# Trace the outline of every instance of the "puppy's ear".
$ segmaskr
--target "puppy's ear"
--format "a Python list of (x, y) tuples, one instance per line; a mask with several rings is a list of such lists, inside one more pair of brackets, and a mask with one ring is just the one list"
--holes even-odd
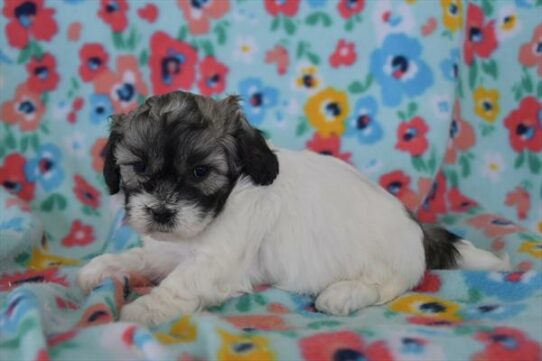
[(118, 193), (120, 189), (120, 169), (117, 163), (114, 153), (118, 143), (122, 137), (120, 131), (120, 124), (122, 117), (121, 115), (112, 115), (111, 132), (104, 150), (105, 156), (103, 174), (111, 195)]
[(236, 130), (234, 134), (237, 141), (237, 148), (238, 154), (241, 164), (241, 171), (250, 177), (255, 185), (271, 185), (279, 173), (279, 165), (277, 157), (269, 147), (266, 142), (260, 131), (250, 125), (245, 116), (239, 104), (240, 96), (232, 95), (223, 100), (224, 104), (229, 108), (227, 113), (234, 118), (234, 126)]

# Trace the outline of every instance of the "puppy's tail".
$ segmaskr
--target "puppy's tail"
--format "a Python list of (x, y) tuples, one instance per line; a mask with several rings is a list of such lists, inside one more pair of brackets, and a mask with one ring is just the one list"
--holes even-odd
[(511, 269), (509, 258), (507, 254), (499, 257), (490, 252), (477, 248), (469, 241), (463, 239), (439, 226), (428, 224), (420, 224), (424, 237), (423, 241), (426, 259), (426, 267), (429, 269), (449, 269), (458, 268), (470, 270), (486, 270), (507, 271)]

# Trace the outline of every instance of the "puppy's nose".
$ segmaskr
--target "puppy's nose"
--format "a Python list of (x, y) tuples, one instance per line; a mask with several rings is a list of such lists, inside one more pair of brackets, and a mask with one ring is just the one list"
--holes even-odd
[(175, 213), (165, 208), (158, 208), (152, 209), (154, 208), (149, 208), (149, 212), (152, 216), (154, 221), (158, 223), (168, 223), (171, 219), (174, 214)]

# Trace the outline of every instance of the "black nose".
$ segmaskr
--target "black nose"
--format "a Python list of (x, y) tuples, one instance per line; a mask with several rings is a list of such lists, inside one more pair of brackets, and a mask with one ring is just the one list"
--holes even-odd
[(175, 213), (165, 208), (158, 208), (154, 209), (152, 208), (148, 208), (149, 212), (152, 216), (154, 221), (158, 223), (168, 223), (171, 219), (174, 214)]

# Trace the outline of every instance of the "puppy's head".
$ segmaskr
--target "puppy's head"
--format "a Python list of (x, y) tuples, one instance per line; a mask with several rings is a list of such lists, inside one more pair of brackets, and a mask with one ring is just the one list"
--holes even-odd
[(129, 224), (141, 233), (162, 240), (180, 240), (193, 238), (207, 227), (221, 211), (232, 189), (240, 177), (249, 177), (255, 185), (270, 185), (278, 174), (278, 161), (259, 132), (250, 126), (244, 116), (238, 103), (238, 97), (232, 96), (220, 101), (184, 92), (175, 92), (164, 95), (152, 97), (136, 110), (126, 115), (113, 115), (111, 132), (106, 148), (104, 176), (111, 194), (122, 192)]

